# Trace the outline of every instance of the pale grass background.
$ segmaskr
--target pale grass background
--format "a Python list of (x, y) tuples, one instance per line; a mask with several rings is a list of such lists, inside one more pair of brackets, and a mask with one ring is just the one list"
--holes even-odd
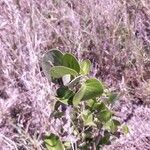
[(94, 63), (93, 68), (92, 75), (97, 77), (105, 82), (105, 84), (118, 92), (120, 96), (119, 100), (114, 107), (120, 120), (126, 121), (130, 129), (130, 134), (115, 141), (109, 146), (104, 147), (105, 150), (150, 150), (150, 111), (149, 107), (150, 97), (150, 0), (0, 0), (0, 150), (41, 150), (45, 148), (42, 145), (42, 138), (44, 133), (51, 132), (58, 133), (61, 126), (64, 126), (64, 130), (68, 130), (68, 138), (73, 141), (76, 140), (72, 137), (70, 128), (69, 107), (66, 115), (67, 123), (65, 126), (62, 120), (54, 120), (51, 115), (54, 96), (53, 89), (53, 85), (49, 83), (41, 71), (40, 61), (43, 55), (46, 51), (52, 48), (59, 48), (60, 50), (74, 53), (79, 58), (88, 58)]

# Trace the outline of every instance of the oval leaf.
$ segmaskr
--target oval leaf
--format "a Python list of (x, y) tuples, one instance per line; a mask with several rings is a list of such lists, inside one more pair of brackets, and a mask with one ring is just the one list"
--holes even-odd
[(43, 62), (52, 62), (50, 63), (54, 66), (57, 66), (62, 65), (63, 53), (60, 51), (56, 49), (53, 49), (49, 51), (44, 55), (43, 60)]
[(80, 73), (84, 75), (85, 75), (89, 74), (91, 66), (91, 61), (87, 59), (87, 60), (82, 61), (80, 64)]
[(49, 51), (44, 55), (44, 56), (42, 60), (42, 69), (46, 77), (51, 81), (51, 77), (49, 73), (49, 72), (51, 68), (51, 67), (55, 66), (62, 65), (62, 59), (63, 55), (61, 51), (54, 49)]
[(87, 100), (98, 97), (99, 96), (103, 93), (103, 87), (101, 83), (97, 79), (93, 78), (94, 79), (90, 79), (86, 80), (86, 81), (81, 87), (75, 95), (73, 99), (73, 105), (77, 106), (81, 100)]
[(80, 67), (78, 62), (76, 58), (72, 55), (67, 53), (68, 54), (64, 54), (63, 59), (63, 66), (69, 67), (70, 68), (74, 70), (78, 73), (80, 72)]
[(55, 66), (53, 67), (52, 67), (50, 71), (51, 77), (56, 78), (60, 78), (64, 76), (65, 75), (69, 74), (75, 77), (76, 76), (79, 74), (74, 70), (67, 67), (61, 66)]
[(90, 79), (86, 80), (85, 84), (82, 86), (85, 86), (85, 90), (86, 89), (83, 97), (82, 100), (86, 100), (98, 97), (98, 96), (102, 95), (103, 91), (103, 87), (101, 82), (98, 80), (94, 78), (92, 79)]

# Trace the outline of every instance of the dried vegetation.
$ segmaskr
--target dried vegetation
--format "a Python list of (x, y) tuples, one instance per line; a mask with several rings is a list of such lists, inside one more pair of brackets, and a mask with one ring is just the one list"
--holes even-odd
[[(60, 50), (74, 53), (79, 58), (89, 58), (93, 63), (93, 71), (91, 74), (103, 80), (107, 86), (118, 92), (120, 97), (114, 109), (118, 113), (118, 117), (129, 125), (131, 132), (127, 137), (121, 137), (112, 144), (103, 148), (107, 150), (111, 149), (124, 150), (146, 150), (150, 149), (150, 111), (149, 107), (150, 101), (150, 0), (27, 0), (0, 0), (0, 150), (31, 150), (36, 149), (40, 150), (44, 149), (42, 142), (43, 134), (50, 132), (59, 133), (60, 126), (64, 125), (63, 121), (53, 119), (51, 115), (54, 98), (52, 89), (53, 85), (49, 83), (42, 73), (40, 64), (43, 54), (51, 48), (59, 48)], [(68, 113), (65, 118), (69, 120)]]

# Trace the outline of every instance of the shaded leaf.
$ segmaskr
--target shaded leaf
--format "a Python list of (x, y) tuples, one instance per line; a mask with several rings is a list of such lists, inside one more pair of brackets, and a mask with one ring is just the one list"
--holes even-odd
[(69, 90), (69, 88), (64, 86), (63, 86), (58, 89), (57, 90), (57, 95), (59, 99), (59, 101), (60, 101), (65, 104), (70, 104), (70, 99), (71, 101), (74, 95), (73, 91)]
[(110, 143), (110, 135), (111, 137), (110, 133), (105, 131), (104, 135), (100, 140), (98, 146), (101, 145), (105, 145)]
[(68, 54), (64, 54), (63, 59), (63, 66), (65, 66), (74, 70), (78, 73), (80, 72), (80, 67), (78, 62), (76, 58), (71, 54), (67, 53)]
[(66, 94), (66, 92), (67, 94), (69, 89), (67, 88), (69, 87), (63, 86), (57, 89), (57, 95), (59, 98), (63, 98)]
[(63, 53), (60, 51), (56, 49), (51, 49), (53, 50), (48, 51), (44, 56), (42, 60), (42, 69), (44, 73), (51, 82), (51, 76), (49, 72), (51, 68), (51, 67), (55, 66), (62, 65), (62, 63)]
[(95, 103), (93, 107), (93, 109), (98, 111), (99, 112), (106, 110), (108, 110), (107, 106), (102, 102), (100, 103)]
[(77, 77), (78, 73), (72, 69), (68, 68), (69, 67), (59, 66), (55, 66), (51, 68), (50, 73), (53, 78), (60, 78), (64, 76), (65, 75), (69, 74), (75, 77), (76, 75)]
[(63, 117), (64, 116), (64, 112), (61, 112), (57, 110), (58, 111), (54, 111), (53, 113), (53, 117), (56, 119), (59, 118), (59, 119)]
[(116, 126), (120, 126), (121, 124), (118, 120), (112, 119), (114, 123)]

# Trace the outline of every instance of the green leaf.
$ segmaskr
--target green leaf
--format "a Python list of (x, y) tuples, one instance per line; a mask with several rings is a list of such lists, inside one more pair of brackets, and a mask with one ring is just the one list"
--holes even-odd
[(85, 93), (86, 87), (84, 86), (83, 85), (75, 95), (74, 94), (73, 101), (73, 105), (76, 106), (79, 104)]
[(110, 93), (108, 96), (108, 102), (112, 104), (113, 103), (115, 102), (117, 98), (117, 94), (115, 93)]
[(101, 145), (105, 145), (110, 143), (110, 133), (105, 131), (104, 135), (99, 142), (98, 146)]
[(68, 53), (66, 54), (64, 54), (63, 59), (63, 66), (65, 66), (74, 70), (78, 73), (80, 72), (80, 67), (78, 62), (76, 58), (72, 55)]
[(76, 76), (79, 74), (74, 70), (67, 67), (61, 66), (55, 66), (51, 68), (50, 73), (53, 78), (60, 78), (64, 76), (65, 75), (69, 74), (75, 77)]
[(94, 78), (90, 79), (86, 80), (86, 81), (83, 85), (85, 89), (86, 89), (83, 97), (82, 100), (86, 100), (95, 98), (101, 95), (102, 95), (103, 91), (103, 87), (101, 82), (98, 80)]
[(95, 103), (93, 107), (93, 109), (98, 111), (99, 112), (106, 110), (108, 110), (107, 106), (102, 102), (100, 103)]
[(122, 130), (124, 134), (128, 134), (129, 133), (129, 129), (127, 125), (123, 125)]
[(53, 134), (49, 135), (51, 136), (46, 136), (44, 142), (47, 148), (47, 150), (65, 150), (63, 145), (58, 136), (57, 136)]
[(92, 79), (85, 80), (87, 81), (84, 83), (83, 84), (76, 94), (75, 95), (73, 99), (73, 105), (77, 106), (81, 100), (87, 100), (95, 98), (99, 96), (103, 93), (103, 88), (101, 82), (94, 78)]
[(91, 108), (93, 108), (96, 103), (96, 99), (90, 99), (87, 101), (87, 105)]
[(96, 126), (96, 125), (93, 121), (93, 116), (91, 112), (87, 110), (86, 110), (84, 111), (83, 111), (81, 116), (83, 120), (85, 126)]
[(67, 93), (70, 93), (70, 90), (67, 88), (69, 87), (63, 86), (57, 89), (57, 96), (60, 98), (66, 97), (64, 96), (69, 94)]
[(112, 114), (109, 110), (105, 110), (101, 112), (100, 113), (98, 117), (100, 120), (100, 121), (105, 122), (105, 123), (111, 119), (112, 115)]
[(120, 126), (121, 124), (118, 120), (112, 119), (114, 123), (116, 126)]
[(121, 123), (116, 120), (108, 120), (110, 121), (106, 122), (105, 126), (104, 124), (105, 129), (109, 130), (110, 132), (115, 133), (117, 131), (118, 127), (118, 125)]
[(44, 73), (51, 82), (51, 74), (50, 76), (49, 72), (51, 68), (51, 67), (55, 66), (62, 65), (62, 63), (63, 53), (60, 51), (55, 49), (51, 49), (53, 50), (48, 51), (44, 56), (42, 60), (42, 69)]
[(89, 74), (91, 66), (91, 61), (87, 59), (87, 60), (82, 61), (80, 64), (80, 73), (84, 75), (85, 75)]
[(53, 49), (49, 51), (44, 55), (43, 60), (45, 62), (49, 62), (50, 61), (51, 62), (53, 66), (57, 66), (62, 65), (63, 55), (63, 54), (60, 50), (54, 49)]
[(68, 104), (70, 103), (70, 99), (71, 101), (74, 95), (73, 91), (69, 90), (69, 88), (64, 86), (63, 86), (57, 89), (57, 95), (59, 99), (59, 101), (67, 105)]
[(80, 83), (83, 77), (84, 76), (77, 76), (77, 77), (72, 80), (72, 81), (67, 84), (67, 86), (71, 89), (72, 89), (79, 83)]

